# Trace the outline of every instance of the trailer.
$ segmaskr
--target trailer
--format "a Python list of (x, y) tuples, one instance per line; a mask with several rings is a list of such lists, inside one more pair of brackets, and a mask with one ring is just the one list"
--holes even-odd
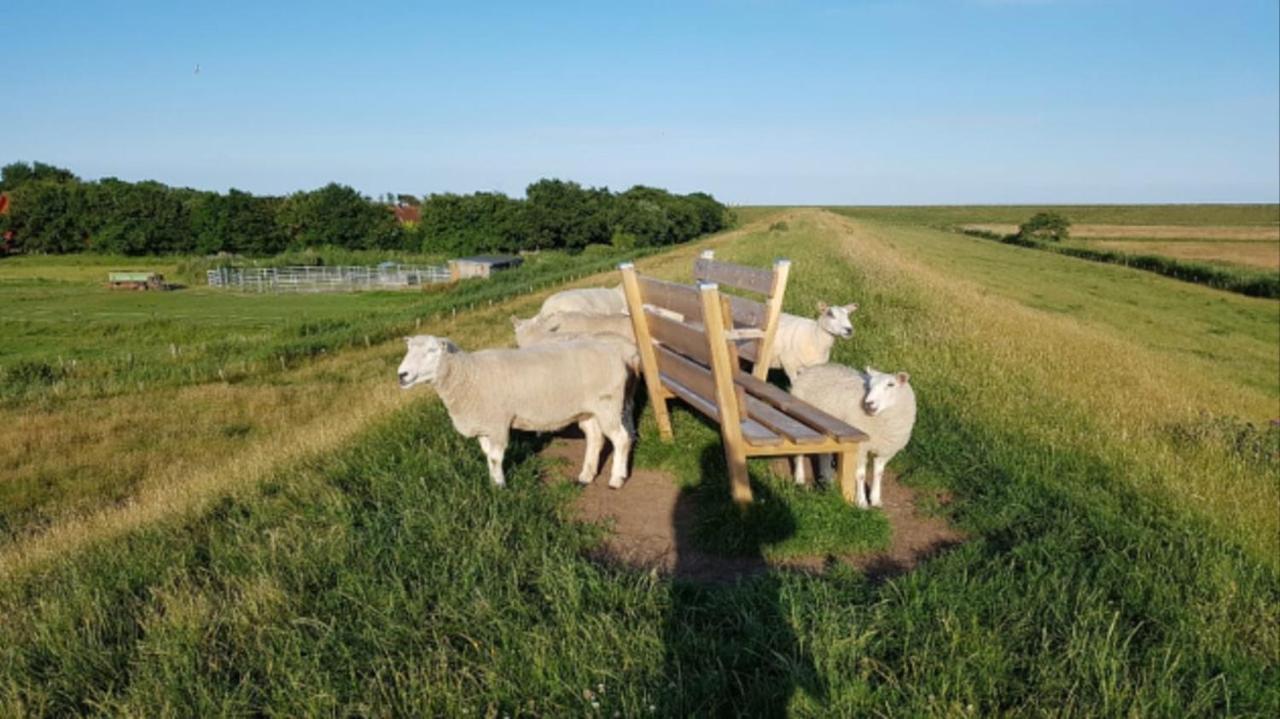
[(167, 290), (172, 288), (165, 281), (162, 274), (154, 272), (122, 271), (108, 273), (108, 288), (119, 290)]

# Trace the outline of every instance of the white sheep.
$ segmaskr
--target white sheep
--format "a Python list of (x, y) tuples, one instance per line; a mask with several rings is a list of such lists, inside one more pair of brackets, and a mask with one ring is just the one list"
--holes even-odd
[[(800, 375), (790, 388), (793, 395), (861, 430), (868, 435), (868, 440), (859, 444), (855, 460), (856, 504), (861, 508), (869, 505), (865, 486), (868, 454), (873, 456), (873, 473), (869, 496), (870, 506), (881, 506), (881, 485), (884, 467), (910, 440), (916, 416), (916, 399), (907, 372), (884, 373), (868, 367), (862, 372), (837, 364), (825, 364), (810, 368)], [(805, 463), (803, 457), (797, 457), (794, 480), (799, 484), (805, 484)], [(820, 473), (825, 474), (830, 471), (829, 456), (819, 458)]]
[(610, 315), (602, 315), (579, 312), (566, 312), (549, 315), (539, 314), (527, 319), (511, 318), (518, 347), (527, 347), (549, 340), (569, 336), (591, 335), (609, 339), (616, 338), (635, 346), (634, 331), (630, 317), (618, 314)]
[(816, 319), (810, 319), (784, 313), (779, 316), (770, 368), (782, 368), (791, 382), (795, 382), (798, 376), (808, 368), (828, 363), (835, 338), (848, 338), (853, 336), (854, 329), (849, 315), (858, 309), (858, 304), (838, 305), (829, 305), (825, 302), (817, 302), (818, 315)]
[(565, 290), (549, 296), (542, 305), (539, 314), (543, 316), (575, 312), (597, 315), (627, 315), (628, 311), (624, 293), (621, 284), (611, 288), (585, 288)]
[(606, 435), (614, 449), (610, 488), (620, 488), (626, 479), (631, 438), (621, 421), (629, 372), (615, 344), (593, 341), (553, 342), (529, 348), (484, 350), (472, 353), (464, 352), (448, 339), (431, 336), (406, 337), (408, 351), (398, 370), (399, 385), (405, 389), (421, 383), (431, 383), (444, 403), (456, 430), (465, 437), (476, 437), (487, 458), (492, 481), (499, 487), (505, 486), (502, 464), (511, 428), (530, 431), (556, 431), (576, 422), (586, 438), (586, 452), (578, 482), (589, 485), (597, 472), (599, 457)]

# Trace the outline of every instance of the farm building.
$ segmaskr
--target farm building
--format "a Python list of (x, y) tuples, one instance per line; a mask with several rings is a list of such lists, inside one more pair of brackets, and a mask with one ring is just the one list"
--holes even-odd
[(454, 280), (480, 277), (485, 278), (490, 277), (493, 272), (519, 266), (523, 261), (521, 257), (506, 255), (478, 255), (450, 260), (449, 264), (451, 275)]

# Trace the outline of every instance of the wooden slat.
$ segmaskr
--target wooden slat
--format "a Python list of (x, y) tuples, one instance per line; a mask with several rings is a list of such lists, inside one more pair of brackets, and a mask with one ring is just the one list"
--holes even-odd
[(735, 296), (729, 295), (735, 327), (764, 328), (767, 316), (767, 308), (759, 302)]
[(748, 395), (746, 399), (746, 413), (750, 418), (759, 422), (781, 435), (798, 444), (819, 444), (827, 440), (827, 435), (811, 428), (760, 400)]
[(747, 393), (760, 399), (805, 424), (840, 440), (865, 441), (868, 437), (862, 431), (831, 415), (791, 395), (772, 385), (761, 381), (750, 375), (739, 373), (734, 380), (746, 389)]
[[(664, 375), (662, 379), (664, 385), (675, 395), (715, 422), (720, 423), (720, 415), (714, 402), (708, 400), (672, 378)], [(746, 419), (741, 422), (741, 433), (744, 440), (749, 444), (756, 447), (775, 447), (783, 443), (782, 437), (754, 420)]]
[(705, 398), (709, 402), (714, 403), (715, 393), (714, 380), (710, 369), (678, 354), (663, 346), (656, 346), (655, 351), (659, 369), (661, 374), (674, 380), (686, 388)]
[(701, 301), (697, 290), (693, 287), (642, 276), (637, 276), (643, 302), (682, 314), (686, 322), (698, 323), (702, 321)]
[(696, 326), (670, 319), (647, 308), (643, 315), (646, 320), (650, 335), (652, 339), (706, 365), (710, 364), (707, 339), (700, 326)]
[(696, 280), (722, 284), (768, 296), (773, 286), (773, 275), (771, 271), (703, 258), (695, 259), (694, 272)]

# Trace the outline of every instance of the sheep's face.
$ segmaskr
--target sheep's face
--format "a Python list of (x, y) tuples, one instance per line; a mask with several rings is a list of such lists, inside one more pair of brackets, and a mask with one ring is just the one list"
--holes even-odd
[(907, 386), (910, 378), (908, 373), (903, 372), (895, 373), (882, 373), (868, 366), (865, 370), (866, 383), (863, 404), (864, 411), (871, 416), (875, 416), (895, 405), (899, 398), (903, 388)]
[(407, 353), (398, 369), (398, 377), (401, 388), (406, 389), (425, 382), (432, 382), (437, 378), (442, 359), (445, 354), (456, 351), (456, 346), (447, 339), (424, 335), (420, 336), (406, 337)]
[(849, 338), (853, 336), (854, 330), (850, 315), (859, 308), (857, 304), (840, 305), (829, 305), (824, 302), (818, 302), (818, 309), (819, 315), (817, 321), (820, 328), (825, 332), (839, 338)]
[(518, 347), (525, 347), (533, 337), (534, 332), (537, 328), (538, 320), (537, 316), (525, 319), (518, 318), (514, 315), (510, 318), (512, 323)]

